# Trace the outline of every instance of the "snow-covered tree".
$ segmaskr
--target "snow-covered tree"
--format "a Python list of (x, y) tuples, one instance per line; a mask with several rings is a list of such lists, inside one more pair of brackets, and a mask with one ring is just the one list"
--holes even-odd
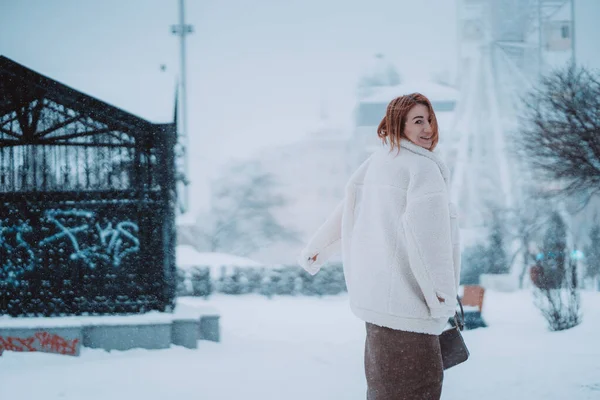
[(461, 283), (472, 285), (479, 283), (480, 275), (488, 273), (491, 274), (501, 274), (508, 273), (511, 265), (509, 261), (506, 253), (504, 240), (505, 234), (504, 220), (501, 216), (499, 210), (493, 210), (491, 224), (486, 243), (479, 243), (473, 246), (466, 248), (462, 256), (461, 277)]
[(211, 207), (208, 213), (200, 217), (197, 222), (197, 231), (205, 238), (210, 251), (221, 251), (239, 255), (247, 255), (270, 243), (277, 241), (294, 241), (298, 240), (296, 232), (280, 223), (275, 216), (275, 211), (286, 204), (286, 199), (277, 192), (277, 183), (272, 175), (262, 171), (259, 162), (251, 161), (232, 165), (218, 180), (213, 182)]
[(488, 256), (488, 249), (482, 244), (477, 244), (477, 245), (466, 248), (462, 254), (461, 279), (460, 277), (461, 284), (468, 285), (476, 285), (480, 283), (480, 275), (486, 273), (489, 265)]
[(595, 223), (590, 230), (589, 237), (589, 244), (585, 248), (585, 258), (587, 267), (586, 272), (586, 276), (592, 278), (600, 278), (600, 224)]
[(507, 273), (510, 268), (505, 250), (504, 239), (504, 231), (503, 222), (498, 212), (494, 212), (492, 215), (492, 223), (488, 240), (489, 242), (487, 252), (487, 260), (489, 264), (487, 270), (488, 273), (495, 274), (500, 274)]
[(558, 212), (554, 212), (551, 217), (548, 223), (543, 240), (541, 258), (540, 264), (543, 272), (544, 286), (553, 288), (560, 287), (564, 281), (566, 276), (567, 247), (566, 236), (566, 225), (562, 218)]

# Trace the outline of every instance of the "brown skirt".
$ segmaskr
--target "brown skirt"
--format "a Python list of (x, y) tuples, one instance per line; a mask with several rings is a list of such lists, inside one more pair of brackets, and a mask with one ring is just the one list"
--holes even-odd
[(367, 323), (366, 328), (367, 333), (365, 347), (365, 369), (367, 384), (367, 400), (439, 400), (441, 395), (443, 376), (443, 366), (438, 336), (391, 329)]

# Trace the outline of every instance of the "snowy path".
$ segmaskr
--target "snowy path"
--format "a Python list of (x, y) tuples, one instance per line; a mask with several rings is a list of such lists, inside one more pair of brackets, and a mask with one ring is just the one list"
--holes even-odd
[[(21, 354), (6, 352), (0, 359), (0, 399), (20, 400), (55, 399), (89, 400), (104, 399), (124, 400), (192, 399), (280, 399), (297, 400), (364, 399), (365, 384), (362, 367), (364, 325), (349, 313), (346, 296), (323, 298), (278, 298), (271, 300), (258, 296), (231, 297), (218, 295), (209, 301), (222, 312), (222, 344), (201, 341), (196, 351), (176, 347), (160, 351), (139, 350), (109, 353), (85, 348), (80, 359), (44, 354)], [(490, 293), (486, 298), (485, 318), (491, 327), (468, 332), (465, 336), (472, 354), (471, 361), (446, 373), (443, 399), (534, 399), (555, 400), (600, 399), (600, 347), (597, 340), (600, 327), (600, 293), (584, 293), (584, 324), (567, 332), (549, 333), (526, 292), (513, 294)], [(206, 304), (202, 300), (182, 299), (185, 304)], [(519, 310), (513, 317), (511, 310)]]

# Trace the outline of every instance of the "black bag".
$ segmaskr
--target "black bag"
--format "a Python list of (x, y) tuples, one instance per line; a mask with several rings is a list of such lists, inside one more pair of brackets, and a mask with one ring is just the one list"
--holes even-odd
[(464, 329), (464, 312), (462, 304), (459, 298), (457, 297), (458, 302), (460, 306), (461, 314), (455, 313), (454, 319), (455, 325), (454, 327), (443, 332), (439, 337), (440, 347), (441, 349), (444, 371), (467, 360), (470, 354), (460, 332)]

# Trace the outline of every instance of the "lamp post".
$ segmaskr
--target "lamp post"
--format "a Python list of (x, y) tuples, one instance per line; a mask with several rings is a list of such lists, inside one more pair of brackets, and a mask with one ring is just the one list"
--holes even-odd
[[(188, 170), (188, 145), (189, 141), (188, 136), (187, 112), (186, 61), (186, 36), (193, 33), (193, 26), (185, 23), (185, 0), (179, 0), (179, 24), (170, 26), (172, 34), (179, 36), (180, 40), (180, 93), (181, 113), (178, 117), (181, 124), (179, 131), (179, 136), (183, 160), (183, 171), (184, 181), (187, 180)], [(188, 194), (187, 187), (184, 190), (184, 199), (182, 209), (184, 213), (188, 208)], [(184, 182), (184, 188), (188, 184)]]

